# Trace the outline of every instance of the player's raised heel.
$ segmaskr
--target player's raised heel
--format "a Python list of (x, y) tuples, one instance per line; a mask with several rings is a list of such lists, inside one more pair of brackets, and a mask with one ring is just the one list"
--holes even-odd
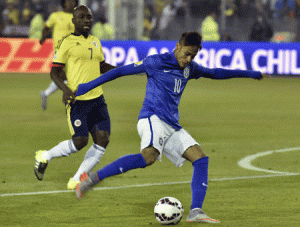
[(45, 159), (41, 156), (44, 151), (45, 153), (45, 150), (39, 150), (38, 152), (37, 150), (35, 157), (35, 161), (34, 172), (37, 178), (37, 179), (41, 181), (43, 179), (44, 173), (46, 169), (48, 164), (48, 160)]
[(203, 212), (202, 209), (198, 208), (196, 209), (190, 210), (189, 214), (186, 220), (186, 222), (190, 222), (205, 223), (220, 223), (220, 221), (215, 219), (210, 218), (210, 217)]
[(87, 191), (91, 190), (96, 184), (100, 182), (98, 177), (97, 173), (93, 172), (89, 173), (87, 173), (86, 172), (82, 174), (80, 178), (80, 183), (76, 185), (75, 191), (75, 195), (77, 199), (81, 199)]

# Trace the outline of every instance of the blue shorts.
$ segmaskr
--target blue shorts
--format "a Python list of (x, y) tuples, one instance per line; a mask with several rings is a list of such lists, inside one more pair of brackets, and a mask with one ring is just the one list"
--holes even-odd
[(69, 127), (72, 137), (89, 137), (89, 132), (93, 133), (97, 131), (106, 131), (110, 133), (110, 119), (104, 97), (102, 95), (96, 99), (88, 100), (77, 100), (73, 103), (67, 106), (67, 114)]

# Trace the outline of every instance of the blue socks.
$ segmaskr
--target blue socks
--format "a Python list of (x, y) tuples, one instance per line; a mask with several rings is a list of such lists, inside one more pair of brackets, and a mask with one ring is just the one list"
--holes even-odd
[[(207, 189), (208, 179), (208, 164), (209, 158), (205, 157), (199, 159), (192, 163), (193, 165), (193, 174), (191, 184), (192, 198), (192, 202), (191, 209), (198, 208), (202, 208), (202, 204), (203, 204)], [(115, 175), (121, 174), (133, 169), (142, 168), (146, 167), (146, 163), (141, 153), (137, 154), (125, 155), (101, 169), (96, 172), (100, 181), (108, 177)]]
[(111, 176), (116, 175), (127, 172), (129, 170), (146, 167), (146, 163), (144, 158), (141, 153), (136, 154), (126, 155), (125, 155), (101, 169), (97, 171), (97, 174), (100, 181), (106, 178)]
[(208, 182), (208, 163), (209, 159), (208, 157), (204, 157), (199, 159), (192, 163), (193, 165), (193, 174), (191, 183), (192, 199), (191, 210), (195, 208), (201, 208), (202, 210), (202, 205), (206, 194)]

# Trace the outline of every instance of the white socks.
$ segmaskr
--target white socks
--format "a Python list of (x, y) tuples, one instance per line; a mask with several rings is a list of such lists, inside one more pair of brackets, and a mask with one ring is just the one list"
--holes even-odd
[[(82, 163), (73, 178), (73, 181), (77, 181), (80, 180), (80, 176), (85, 172), (89, 172), (98, 164), (106, 149), (96, 144), (93, 144), (87, 152)], [(53, 158), (61, 157), (64, 156), (68, 156), (72, 153), (78, 152), (74, 144), (72, 138), (71, 140), (67, 140), (60, 143), (58, 145), (47, 151), (42, 153), (42, 158), (43, 158), (49, 161)]]
[(42, 158), (47, 159), (48, 161), (48, 162), (53, 158), (65, 156), (69, 156), (72, 152), (73, 153), (77, 152), (77, 150), (72, 140), (71, 138), (71, 140), (67, 140), (60, 143), (56, 146), (51, 149), (50, 150), (43, 153), (42, 154)]
[(79, 181), (80, 179), (81, 174), (82, 174), (85, 172), (89, 172), (99, 163), (100, 159), (103, 155), (106, 149), (96, 144), (93, 144), (87, 152), (84, 158), (84, 160), (80, 166), (78, 170), (72, 179), (74, 181)]

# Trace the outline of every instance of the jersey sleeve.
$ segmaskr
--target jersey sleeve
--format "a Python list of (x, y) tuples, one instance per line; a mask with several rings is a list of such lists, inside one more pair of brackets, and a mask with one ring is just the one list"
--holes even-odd
[(192, 65), (192, 72), (191, 79), (198, 79), (201, 77), (213, 79), (221, 79), (240, 78), (249, 78), (258, 79), (261, 77), (261, 73), (257, 71), (243, 70), (231, 70), (219, 68), (216, 68), (212, 69), (203, 67), (194, 62)]
[(157, 70), (163, 66), (163, 63), (160, 57), (158, 56), (160, 55), (153, 55), (149, 56), (142, 61), (143, 66), (144, 64), (145, 70), (148, 76), (152, 76), (153, 73)]
[(66, 40), (63, 40), (60, 45), (60, 47), (59, 45), (55, 51), (55, 53), (53, 59), (53, 63), (65, 65), (68, 59), (67, 58), (68, 51), (69, 47), (68, 49), (68, 44)]
[(99, 47), (100, 51), (100, 63), (105, 61), (104, 52), (103, 51), (101, 42), (98, 40), (99, 45), (100, 49)]
[(99, 77), (87, 83), (85, 83), (79, 84), (78, 89), (76, 93), (76, 97), (82, 95), (95, 88), (107, 82), (111, 81), (115, 79), (123, 76), (130, 75), (138, 74), (146, 72), (145, 66), (141, 60), (140, 62), (124, 66), (119, 67), (111, 70), (105, 73)]
[(49, 17), (47, 21), (45, 22), (45, 26), (46, 26), (50, 28), (54, 28), (53, 27), (55, 23), (56, 19), (55, 13), (52, 13)]

